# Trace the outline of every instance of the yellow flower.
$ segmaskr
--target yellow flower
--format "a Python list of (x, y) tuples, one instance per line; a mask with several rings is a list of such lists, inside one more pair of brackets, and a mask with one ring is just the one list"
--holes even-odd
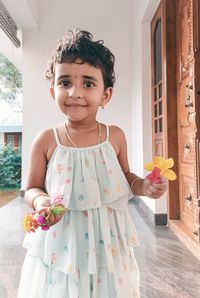
[(35, 231), (39, 226), (37, 221), (32, 214), (27, 214), (23, 219), (23, 226), (25, 231), (28, 232), (35, 232)]
[(175, 180), (177, 177), (174, 171), (169, 168), (172, 168), (174, 164), (174, 162), (173, 158), (165, 159), (163, 157), (159, 156), (155, 156), (153, 159), (153, 162), (148, 163), (144, 165), (144, 168), (149, 171), (153, 171), (156, 168), (160, 169), (160, 175), (168, 179), (169, 180)]

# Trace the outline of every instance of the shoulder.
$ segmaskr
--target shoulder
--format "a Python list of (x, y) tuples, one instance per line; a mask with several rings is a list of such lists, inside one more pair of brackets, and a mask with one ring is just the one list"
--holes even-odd
[(121, 139), (119, 140), (123, 140), (125, 139), (125, 135), (123, 130), (117, 126), (113, 125), (110, 125), (109, 127), (110, 137), (117, 138)]
[(125, 135), (122, 129), (117, 126), (113, 125), (110, 125), (109, 128), (109, 138), (110, 142), (113, 146), (117, 155), (118, 156), (122, 148), (126, 147), (126, 140)]
[(47, 160), (49, 160), (49, 158), (54, 150), (56, 146), (56, 142), (53, 130), (52, 128), (49, 128), (39, 131), (34, 139), (32, 144), (31, 151), (37, 153), (35, 154), (40, 154), (44, 155)]
[(50, 139), (51, 141), (53, 137), (53, 129), (51, 128), (47, 128), (49, 129), (46, 129), (39, 131), (36, 135), (34, 139), (33, 144), (38, 144), (40, 145), (49, 143)]

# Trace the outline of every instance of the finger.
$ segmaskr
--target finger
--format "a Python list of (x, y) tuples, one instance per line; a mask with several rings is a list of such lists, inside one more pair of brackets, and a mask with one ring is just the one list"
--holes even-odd
[(156, 189), (160, 190), (167, 189), (168, 184), (166, 183), (162, 183), (160, 184), (154, 184), (150, 185), (152, 186)]
[(157, 195), (159, 194), (154, 194), (150, 192), (148, 196), (150, 198), (155, 199), (159, 199), (160, 198), (162, 194)]
[(160, 178), (161, 183), (168, 183), (168, 179), (162, 176)]
[(37, 209), (37, 213), (41, 215), (44, 215), (45, 217), (49, 215), (50, 213), (51, 215), (51, 212), (50, 207), (42, 207), (41, 209), (41, 207)]
[(165, 189), (159, 189), (155, 187), (152, 185), (147, 189), (147, 195), (152, 198), (158, 198), (162, 196), (165, 191)]
[(146, 193), (148, 197), (152, 198), (154, 194), (153, 193), (150, 189), (147, 189)]
[(64, 214), (64, 212), (60, 213), (62, 214), (56, 215), (54, 216), (55, 220), (54, 218), (55, 223), (58, 223), (62, 218)]
[(47, 223), (50, 227), (51, 226), (54, 224), (55, 224), (55, 216), (53, 214), (49, 214), (51, 215), (47, 218), (46, 217)]
[(149, 191), (153, 194), (163, 191), (162, 190), (161, 188), (154, 187), (156, 186), (152, 185), (149, 187)]
[(150, 185), (155, 188), (153, 189), (159, 190), (163, 190), (167, 189), (167, 183), (163, 183), (161, 184), (154, 184)]

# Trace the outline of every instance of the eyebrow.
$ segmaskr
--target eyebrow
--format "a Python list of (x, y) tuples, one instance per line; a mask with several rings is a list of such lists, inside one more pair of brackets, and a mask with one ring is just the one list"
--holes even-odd
[[(82, 75), (83, 78), (86, 79), (92, 80), (96, 82), (98, 82), (98, 80), (93, 76), (86, 75)], [(58, 77), (56, 81), (58, 81), (65, 78), (69, 78), (72, 76), (68, 75), (62, 75)]]
[(69, 78), (71, 76), (69, 75), (62, 75), (60, 76), (55, 80), (58, 81), (65, 78)]
[(96, 82), (98, 82), (98, 81), (95, 77), (86, 75), (81, 76), (86, 79), (88, 79), (92, 80)]

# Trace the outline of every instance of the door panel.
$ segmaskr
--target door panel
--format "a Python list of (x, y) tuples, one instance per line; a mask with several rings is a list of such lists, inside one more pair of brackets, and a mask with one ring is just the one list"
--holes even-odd
[(195, 69), (197, 61), (195, 59), (195, 51), (197, 51), (197, 44), (194, 45), (194, 40), (195, 30), (194, 21), (196, 13), (196, 8), (194, 0), (178, 0), (176, 3), (176, 45), (177, 63), (176, 67), (177, 71), (177, 112), (178, 118), (177, 122), (178, 138), (179, 171), (179, 184), (180, 194), (179, 198), (180, 204), (180, 220), (186, 225), (190, 232), (191, 237), (199, 241), (199, 213), (197, 189), (197, 167), (200, 167), (197, 163), (197, 136), (198, 132), (197, 130), (196, 115), (197, 105), (195, 93), (196, 89), (195, 82)]

